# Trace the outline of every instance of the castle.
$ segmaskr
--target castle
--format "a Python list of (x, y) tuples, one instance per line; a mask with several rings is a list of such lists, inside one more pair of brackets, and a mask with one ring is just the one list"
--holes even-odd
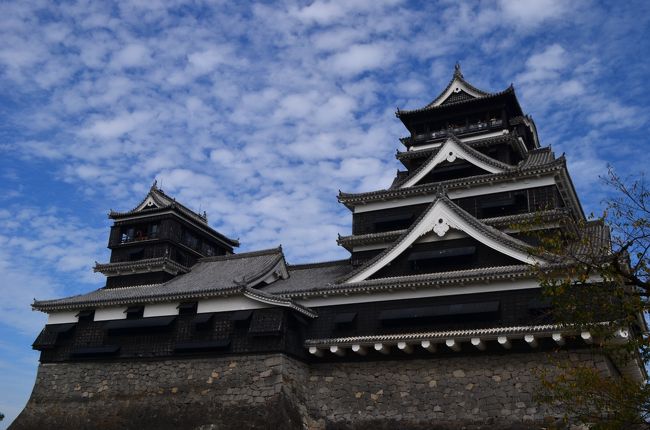
[(281, 247), (237, 254), (238, 242), (209, 227), (206, 215), (193, 212), (154, 184), (143, 200), (129, 212), (111, 212), (110, 261), (94, 267), (108, 278), (104, 287), (79, 296), (35, 301), (32, 308), (48, 314), (48, 322), (32, 346), (42, 353), (37, 379), (29, 404), (10, 428), (197, 429), (354, 429), (531, 428), (560, 418), (563, 412), (535, 402), (539, 370), (555, 371), (553, 360), (584, 363), (608, 374), (644, 379), (644, 370), (634, 362), (621, 369), (590, 349), (593, 334), (554, 323), (532, 267), (557, 264), (553, 257), (532, 253), (533, 240), (520, 226), (536, 220), (536, 229), (577, 231), (580, 236), (608, 237), (606, 225), (586, 221), (564, 159), (540, 144), (534, 121), (522, 111), (512, 86), (492, 94), (469, 85), (457, 65), (451, 80), (439, 96), (423, 108), (395, 113), (409, 132), (396, 156), (404, 166), (388, 189), (352, 194), (340, 192), (338, 199), (352, 214), (352, 234), (338, 237), (338, 244), (351, 253), (346, 260), (293, 265), (286, 261)]

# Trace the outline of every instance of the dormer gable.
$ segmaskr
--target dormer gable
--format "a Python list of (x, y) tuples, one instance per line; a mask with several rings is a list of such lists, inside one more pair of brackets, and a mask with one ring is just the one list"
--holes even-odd
[(422, 214), (392, 245), (351, 273), (340, 279), (338, 283), (351, 283), (360, 282), (368, 279), (405, 252), (419, 239), (432, 232), (442, 239), (452, 231), (459, 231), (494, 250), (511, 258), (530, 265), (545, 264), (553, 258), (549, 255), (544, 258), (531, 255), (531, 247), (527, 244), (483, 223), (456, 205), (446, 196), (439, 193), (434, 200)]
[(460, 68), (460, 64), (456, 62), (454, 73), (451, 80), (443, 92), (432, 101), (432, 102), (425, 106), (425, 108), (429, 108), (439, 106), (445, 104), (449, 104), (491, 95), (491, 93), (478, 89), (465, 80)]
[(417, 169), (412, 172), (394, 187), (401, 188), (407, 188), (418, 184), (425, 176), (431, 172), (442, 163), (447, 162), (452, 163), (459, 159), (464, 160), (488, 173), (502, 173), (514, 169), (514, 167), (487, 156), (465, 144), (452, 134), (445, 142), (438, 151), (434, 153)]

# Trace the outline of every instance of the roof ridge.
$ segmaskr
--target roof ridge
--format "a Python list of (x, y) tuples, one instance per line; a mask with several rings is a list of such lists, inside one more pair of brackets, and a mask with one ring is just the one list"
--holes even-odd
[(343, 263), (349, 262), (350, 260), (349, 258), (347, 259), (333, 260), (329, 261), (319, 262), (308, 263), (294, 264), (287, 264), (287, 269), (291, 271), (292, 270), (301, 270), (313, 268), (332, 266)]
[(152, 187), (150, 193), (153, 192), (158, 193), (167, 199), (172, 201), (171, 205), (176, 205), (181, 208), (187, 211), (196, 216), (202, 220), (207, 224), (207, 217), (191, 209), (187, 206), (177, 201), (175, 197), (170, 196), (161, 189), (157, 187)]
[(237, 259), (254, 257), (264, 255), (269, 255), (277, 253), (283, 254), (282, 247), (281, 245), (277, 247), (259, 250), (242, 253), (222, 255), (218, 256), (204, 257), (199, 259), (198, 262), (205, 262), (220, 261), (233, 260)]

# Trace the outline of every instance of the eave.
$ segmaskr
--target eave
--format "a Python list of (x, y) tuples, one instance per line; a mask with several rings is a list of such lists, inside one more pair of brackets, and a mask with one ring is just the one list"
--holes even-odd
[(106, 263), (96, 263), (93, 269), (94, 272), (99, 272), (107, 276), (112, 276), (145, 273), (156, 271), (163, 271), (175, 275), (182, 273), (187, 273), (190, 269), (174, 261), (167, 257), (160, 257), (133, 261)]
[(362, 193), (348, 193), (340, 192), (338, 196), (338, 201), (347, 207), (352, 210), (355, 206), (375, 202), (392, 200), (424, 195), (434, 195), (441, 189), (450, 190), (463, 188), (467, 188), (478, 185), (488, 184), (493, 185), (557, 172), (567, 168), (563, 156), (551, 162), (543, 165), (532, 166), (521, 168), (504, 173), (488, 174), (449, 180), (434, 183), (418, 185), (412, 187), (400, 189), (387, 189)]
[[(503, 143), (507, 144), (517, 151), (522, 158), (526, 155), (527, 149), (522, 147), (521, 143), (516, 135), (512, 133), (498, 135), (485, 138), (468, 141), (464, 141), (460, 136), (459, 139), (467, 146), (475, 149), (480, 148), (487, 147)], [(418, 146), (406, 145), (412, 148), (407, 151), (397, 151), (395, 157), (402, 162), (414, 159), (427, 157), (434, 153), (439, 151), (443, 143), (445, 138), (442, 138), (436, 141), (440, 143), (440, 145), (436, 147), (432, 147), (424, 149), (418, 149)], [(411, 138), (403, 138), (407, 140)]]
[[(385, 292), (396, 292), (404, 290), (433, 289), (438, 289), (455, 286), (460, 287), (465, 285), (483, 282), (487, 283), (504, 280), (513, 281), (520, 279), (534, 279), (536, 274), (531, 266), (523, 264), (521, 265), (492, 267), (415, 275), (374, 279), (351, 283), (340, 283), (330, 284), (324, 287), (300, 291), (301, 290), (282, 291), (275, 293), (283, 297), (308, 299), (307, 298), (327, 296), (346, 296), (356, 294), (371, 294)], [(463, 294), (461, 289), (458, 294)]]
[(514, 116), (524, 115), (515, 93), (514, 87), (511, 85), (503, 91), (472, 99), (434, 106), (430, 105), (419, 109), (407, 110), (399, 110), (394, 114), (407, 126), (412, 120), (434, 113), (438, 115), (442, 115), (449, 111), (455, 110), (459, 108), (468, 109), (475, 105), (479, 105), (492, 102), (497, 102), (501, 100), (505, 103), (511, 102), (514, 109)]
[[(489, 226), (501, 229), (515, 229), (517, 225), (528, 226), (531, 222), (540, 223), (545, 223), (539, 228), (542, 228), (549, 223), (556, 223), (561, 226), (569, 228), (568, 226), (573, 224), (568, 211), (559, 209), (545, 211), (481, 219), (479, 220)], [(385, 232), (357, 235), (339, 236), (336, 243), (352, 253), (354, 246), (378, 244), (388, 244), (392, 242), (405, 232), (405, 229)], [(515, 231), (528, 231), (522, 228), (521, 230), (517, 229)]]

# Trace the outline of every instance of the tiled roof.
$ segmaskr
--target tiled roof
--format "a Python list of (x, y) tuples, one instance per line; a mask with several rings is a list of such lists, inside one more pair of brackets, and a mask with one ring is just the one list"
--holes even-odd
[(604, 255), (610, 252), (612, 248), (610, 228), (601, 220), (588, 221), (580, 226), (579, 239), (570, 246), (569, 254), (578, 258), (592, 258)]
[(498, 98), (498, 97), (510, 95), (514, 97), (516, 104), (520, 112), (521, 109), (515, 95), (514, 87), (512, 85), (504, 90), (496, 93), (488, 93), (481, 97), (460, 100), (455, 102), (447, 103), (435, 106), (436, 99), (426, 106), (422, 108), (410, 110), (398, 110), (395, 115), (399, 118), (410, 116), (414, 114), (431, 111), (434, 111), (447, 108), (450, 106), (473, 103), (479, 101), (494, 99)]
[(336, 261), (314, 264), (288, 266), (289, 276), (287, 279), (279, 280), (265, 287), (260, 288), (263, 291), (275, 294), (288, 295), (299, 294), (305, 291), (319, 291), (330, 288), (333, 282), (353, 269), (349, 260), (340, 260)]
[(40, 310), (71, 308), (99, 305), (105, 306), (125, 304), (137, 302), (152, 302), (168, 300), (180, 300), (231, 294), (239, 292), (250, 282), (269, 272), (284, 258), (280, 247), (267, 250), (223, 256), (203, 258), (192, 267), (190, 272), (175, 278), (163, 284), (148, 286), (125, 287), (119, 288), (104, 288), (85, 294), (60, 299), (39, 301), (34, 302), (33, 307)]
[[(481, 97), (486, 97), (494, 94), (478, 89), (464, 79), (464, 77), (460, 69), (460, 65), (456, 63), (454, 72), (452, 77), (445, 89), (432, 101), (423, 108), (409, 111), (398, 111), (398, 117), (400, 113), (407, 114), (420, 111), (428, 110), (437, 107), (436, 105), (440, 102), (442, 98), (456, 81), (460, 82), (469, 89), (477, 94)], [(464, 96), (452, 98), (453, 93), (442, 103), (445, 105), (464, 102), (465, 101), (474, 100), (473, 96), (468, 95), (469, 97)]]
[[(402, 289), (427, 288), (439, 288), (453, 286), (459, 286), (474, 282), (492, 281), (506, 279), (511, 280), (534, 277), (535, 273), (529, 265), (517, 265), (490, 267), (443, 272), (373, 279), (350, 283), (339, 283), (340, 277), (335, 278), (336, 273), (330, 273), (330, 277), (324, 279), (318, 284), (303, 285), (300, 289), (288, 290), (278, 290), (277, 294), (287, 297), (305, 297), (321, 295), (343, 295), (385, 291), (397, 291)], [(348, 266), (348, 272), (352, 267)], [(278, 281), (278, 286), (282, 285)]]
[(162, 268), (174, 273), (185, 273), (189, 271), (188, 268), (172, 260), (168, 257), (158, 257), (134, 261), (130, 261), (109, 263), (96, 263), (95, 267), (93, 268), (94, 272), (100, 272), (105, 274), (110, 273), (116, 273), (147, 269), (157, 269)]
[(496, 184), (505, 181), (509, 182), (515, 179), (522, 179), (541, 174), (560, 170), (566, 167), (566, 162), (564, 157), (560, 157), (549, 162), (540, 164), (534, 164), (544, 157), (535, 157), (532, 162), (525, 165), (518, 165), (517, 169), (514, 169), (507, 172), (481, 175), (464, 178), (454, 179), (428, 184), (417, 185), (412, 187), (397, 189), (389, 189), (360, 193), (349, 193), (339, 192), (338, 201), (351, 208), (355, 203), (364, 204), (368, 202), (387, 200), (422, 195), (429, 195), (436, 192), (441, 188), (449, 190), (476, 185), (487, 184)]
[(544, 148), (539, 148), (528, 152), (526, 157), (522, 160), (518, 166), (519, 168), (524, 169), (530, 167), (543, 165), (551, 163), (556, 159), (554, 153), (549, 146)]

